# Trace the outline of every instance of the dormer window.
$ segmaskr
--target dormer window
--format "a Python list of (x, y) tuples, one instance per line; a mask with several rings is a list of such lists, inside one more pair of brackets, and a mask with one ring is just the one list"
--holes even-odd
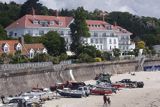
[(54, 21), (50, 21), (50, 25), (54, 25)]
[(62, 26), (63, 24), (63, 22), (59, 22), (59, 26)]
[(38, 22), (39, 21), (35, 20), (34, 19), (33, 24), (38, 24)]
[(3, 51), (6, 53), (10, 52), (9, 51), (9, 45), (7, 44), (6, 43), (3, 47)]
[(21, 51), (22, 49), (22, 47), (20, 43), (18, 43), (16, 47), (17, 52), (18, 51)]

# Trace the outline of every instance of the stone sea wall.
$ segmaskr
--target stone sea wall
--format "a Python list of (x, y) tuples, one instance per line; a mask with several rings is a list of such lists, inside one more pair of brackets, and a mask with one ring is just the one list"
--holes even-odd
[[(29, 63), (25, 64), (7, 65), (0, 65), (0, 95), (13, 95), (18, 94), (21, 92), (25, 92), (31, 90), (31, 88), (36, 87), (48, 87), (58, 82), (64, 82), (67, 80), (71, 80), (84, 81), (92, 79), (96, 76), (96, 74), (103, 72), (107, 72), (112, 74), (119, 73), (123, 73), (135, 71), (138, 63), (138, 61), (134, 60), (132, 61), (128, 61), (104, 62), (87, 64), (83, 63), (83, 64), (59, 65), (54, 65), (50, 62), (46, 63)], [(160, 60), (156, 59), (157, 60), (149, 60), (145, 61), (144, 65), (147, 65), (160, 64)]]

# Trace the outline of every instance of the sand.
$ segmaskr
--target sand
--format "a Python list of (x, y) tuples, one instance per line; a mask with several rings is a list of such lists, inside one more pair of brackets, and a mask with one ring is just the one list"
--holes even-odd
[[(143, 81), (145, 85), (144, 84), (144, 88), (125, 89), (120, 90), (117, 94), (114, 94), (110, 96), (111, 100), (111, 106), (109, 107), (160, 107), (160, 72), (156, 71), (158, 72), (136, 72), (136, 75), (134, 76), (129, 75), (131, 74), (121, 74), (112, 76), (111, 79), (113, 82), (118, 81), (122, 79), (129, 79), (137, 81)], [(45, 102), (44, 107), (103, 107), (103, 97), (99, 95), (92, 95), (86, 98), (77, 98), (79, 99), (73, 98), (67, 98), (53, 99), (55, 100)], [(92, 81), (88, 81), (85, 83), (95, 83), (95, 81), (91, 80)]]

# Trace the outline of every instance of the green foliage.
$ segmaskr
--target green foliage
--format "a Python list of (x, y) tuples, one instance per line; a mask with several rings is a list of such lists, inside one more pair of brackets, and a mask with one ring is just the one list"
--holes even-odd
[(59, 64), (60, 62), (59, 57), (52, 57), (52, 63), (55, 64)]
[(36, 43), (42, 43), (43, 41), (43, 37), (32, 37), (31, 35), (27, 34), (23, 36), (24, 38), (25, 43), (29, 44)]
[(31, 35), (27, 34), (23, 36), (24, 38), (24, 42), (28, 44), (34, 43), (33, 42), (33, 37)]
[[(87, 46), (82, 46), (78, 48), (77, 49), (77, 55), (79, 56), (81, 53), (86, 54), (92, 57), (93, 58), (94, 58), (98, 55), (95, 54), (98, 52), (97, 50), (94, 46), (86, 45)], [(99, 54), (100, 53), (98, 53), (98, 54)]]
[(65, 47), (66, 47), (65, 41), (63, 37), (59, 37), (61, 36), (56, 32), (51, 31), (46, 34), (46, 35), (42, 37), (43, 39), (43, 43), (47, 49), (49, 54), (53, 56), (58, 56), (62, 53), (65, 53), (66, 51)]
[(45, 62), (50, 61), (50, 56), (48, 54), (40, 53), (36, 53), (36, 54), (32, 60), (32, 62)]
[(113, 53), (115, 57), (119, 57), (120, 55), (120, 50), (116, 48), (114, 50), (113, 48)]
[(98, 57), (96, 57), (95, 60), (95, 62), (102, 62), (102, 59)]
[(7, 64), (11, 62), (13, 55), (12, 54), (2, 53), (0, 57), (2, 58), (0, 58), (3, 64)]
[(0, 24), (0, 40), (2, 40), (7, 39), (7, 35), (6, 32)]
[(79, 59), (79, 63), (88, 62), (94, 62), (95, 61), (94, 58), (93, 58), (86, 53), (81, 53), (78, 58)]
[(70, 25), (71, 33), (72, 42), (71, 46), (71, 50), (76, 53), (77, 53), (78, 50), (76, 49), (79, 47), (81, 47), (82, 43), (82, 37), (90, 37), (90, 35), (88, 27), (86, 21), (86, 14), (84, 9), (82, 8), (84, 7), (79, 7), (75, 12), (74, 18), (74, 22)]
[(102, 58), (105, 60), (111, 60), (112, 54), (109, 52), (106, 51), (102, 53)]
[(18, 16), (19, 16), (20, 9), (20, 5), (15, 3), (16, 2), (11, 2), (8, 4), (0, 2), (0, 24), (4, 27), (8, 26), (8, 25), (19, 18)]
[(138, 42), (137, 43), (137, 48), (140, 49), (145, 49), (145, 45), (144, 41), (140, 41)]
[(139, 49), (135, 48), (137, 49), (134, 49), (134, 55), (137, 57), (139, 53)]
[(39, 0), (27, 0), (21, 7), (20, 16), (23, 16), (27, 14), (33, 14), (33, 8), (35, 10), (35, 14), (39, 14), (48, 15), (48, 8), (47, 8), (40, 3), (39, 4)]
[(62, 53), (59, 58), (60, 58), (60, 61), (67, 60), (68, 57), (66, 53)]

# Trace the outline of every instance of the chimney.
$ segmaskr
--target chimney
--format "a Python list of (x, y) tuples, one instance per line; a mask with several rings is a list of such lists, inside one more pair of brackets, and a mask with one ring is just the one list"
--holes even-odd
[(117, 26), (117, 22), (115, 20), (114, 24), (115, 28)]
[(19, 40), (22, 46), (23, 44), (24, 46), (24, 37), (23, 36), (19, 38)]
[(57, 9), (56, 11), (56, 17), (60, 16), (59, 15), (59, 13)]
[(35, 10), (32, 6), (32, 14), (34, 17), (35, 13)]

